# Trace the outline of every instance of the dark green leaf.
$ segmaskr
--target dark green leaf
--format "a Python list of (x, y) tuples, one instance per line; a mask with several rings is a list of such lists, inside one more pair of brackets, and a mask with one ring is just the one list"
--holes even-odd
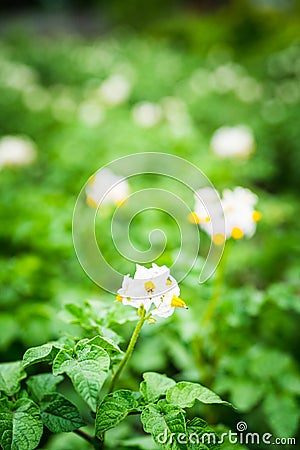
[(58, 393), (53, 393), (55, 394), (48, 395), (44, 397), (41, 407), (41, 417), (43, 422), (51, 432), (57, 433), (64, 432), (69, 432), (79, 428), (84, 425), (82, 419), (78, 410), (76, 406), (63, 396)]
[(31, 450), (36, 448), (41, 438), (43, 430), (43, 425), (40, 416), (40, 411), (37, 405), (29, 399), (20, 399), (14, 404), (0, 400), (0, 443), (4, 450)]
[(96, 422), (96, 435), (98, 436), (105, 431), (116, 426), (123, 420), (124, 420), (128, 413), (134, 410), (139, 406), (136, 399), (132, 392), (128, 390), (119, 390), (105, 396), (103, 400), (100, 404), (97, 409)]
[(32, 376), (26, 381), (29, 390), (35, 401), (40, 402), (45, 395), (52, 393), (56, 391), (56, 386), (63, 380), (63, 376), (59, 375), (60, 376), (55, 376), (51, 373), (43, 373), (45, 374), (40, 374)]

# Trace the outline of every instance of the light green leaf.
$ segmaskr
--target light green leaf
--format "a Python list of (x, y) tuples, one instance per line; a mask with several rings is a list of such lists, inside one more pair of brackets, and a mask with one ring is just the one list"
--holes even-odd
[(143, 375), (144, 380), (140, 384), (140, 391), (145, 398), (149, 402), (155, 402), (160, 396), (165, 394), (167, 390), (176, 384), (174, 380), (164, 375), (159, 374), (154, 372), (145, 372)]
[(35, 347), (33, 347), (28, 349), (25, 353), (23, 357), (23, 367), (25, 368), (33, 364), (40, 363), (38, 362), (50, 361), (52, 360), (54, 356), (53, 345), (50, 343)]
[(89, 405), (95, 412), (97, 404), (99, 393), (107, 376), (110, 363), (110, 359), (106, 351), (102, 348), (95, 345), (90, 345), (79, 341), (74, 351), (70, 350), (61, 350), (57, 355), (53, 363), (53, 374), (56, 375), (66, 373), (70, 378), (77, 392)]
[(19, 391), (20, 387), (20, 381), (27, 377), (26, 373), (23, 368), (21, 361), (14, 361), (16, 362), (2, 363), (0, 365), (0, 391), (2, 391), (6, 394), (10, 396), (14, 394)]
[(51, 432), (56, 433), (65, 432), (69, 432), (79, 428), (84, 425), (82, 419), (78, 410), (76, 406), (63, 396), (58, 393), (54, 393), (44, 397), (41, 407), (41, 417), (43, 422)]
[(141, 418), (145, 432), (150, 433), (155, 441), (162, 449), (169, 450), (188, 450), (187, 444), (178, 442), (179, 435), (184, 436), (187, 432), (185, 422), (185, 418), (182, 410), (176, 406), (169, 404), (162, 400), (155, 405), (151, 404), (146, 406), (141, 415)]
[(196, 400), (206, 404), (223, 404), (231, 406), (228, 402), (224, 401), (216, 394), (212, 391), (205, 387), (197, 383), (187, 382), (183, 381), (178, 383), (167, 391), (166, 396), (168, 402), (183, 408), (189, 407), (193, 406)]
[(103, 400), (100, 404), (97, 409), (96, 422), (96, 435), (98, 436), (105, 431), (118, 425), (121, 421), (125, 419), (128, 413), (138, 408), (138, 403), (132, 391), (126, 390), (119, 390), (105, 396)]
[(11, 404), (2, 400), (0, 403), (0, 442), (3, 450), (32, 450), (36, 448), (41, 438), (43, 431), (43, 425), (40, 416), (40, 411), (37, 405), (29, 399), (20, 399), (15, 404)]
[(45, 373), (32, 376), (26, 381), (29, 390), (35, 401), (40, 402), (45, 395), (52, 393), (56, 391), (56, 386), (63, 380), (63, 376), (59, 375), (60, 376), (55, 376), (51, 373)]
[(188, 449), (191, 450), (208, 450), (206, 449), (216, 450), (220, 448), (219, 442), (219, 438), (212, 428), (210, 428), (206, 422), (202, 418), (195, 417), (194, 419), (187, 423), (187, 431)]

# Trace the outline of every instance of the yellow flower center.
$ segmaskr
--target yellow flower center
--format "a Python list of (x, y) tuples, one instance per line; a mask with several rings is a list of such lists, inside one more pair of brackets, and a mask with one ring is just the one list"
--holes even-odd
[(262, 214), (258, 211), (254, 210), (252, 214), (252, 218), (254, 222), (257, 222), (261, 220), (262, 216)]
[(155, 286), (153, 282), (151, 281), (146, 282), (144, 285), (145, 289), (149, 295), (150, 292), (151, 293), (153, 293), (155, 288)]
[(178, 307), (188, 309), (184, 301), (178, 297), (174, 296), (173, 295), (171, 302), (171, 306), (174, 307)]
[(242, 230), (238, 227), (234, 227), (232, 230), (231, 235), (234, 239), (240, 239), (242, 238), (244, 234)]
[(118, 294), (116, 297), (116, 301), (121, 302), (122, 302), (123, 298), (122, 296)]
[(213, 236), (212, 240), (215, 245), (219, 245), (219, 246), (224, 244), (225, 240), (225, 236), (222, 234), (220, 233), (218, 233)]

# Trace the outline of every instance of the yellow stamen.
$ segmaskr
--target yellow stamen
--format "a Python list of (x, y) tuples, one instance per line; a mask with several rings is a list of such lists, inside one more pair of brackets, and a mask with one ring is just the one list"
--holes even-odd
[(257, 222), (261, 220), (262, 216), (261, 212), (260, 212), (256, 210), (254, 210), (252, 214), (252, 218), (254, 222)]
[(88, 205), (89, 206), (93, 208), (96, 208), (97, 207), (97, 203), (94, 201), (92, 197), (88, 196), (87, 195), (86, 202)]
[(205, 217), (204, 221), (208, 223), (210, 222), (210, 217), (206, 216), (208, 217)]
[(88, 183), (89, 185), (93, 185), (95, 181), (96, 175), (93, 175), (89, 178)]
[(123, 298), (121, 295), (117, 294), (116, 299), (116, 301), (121, 302), (122, 302)]
[(219, 246), (224, 244), (225, 240), (225, 236), (222, 234), (220, 233), (218, 233), (213, 236), (212, 240), (215, 245), (219, 245)]
[(115, 205), (118, 207), (123, 207), (125, 206), (127, 202), (126, 199), (121, 200), (117, 201), (116, 200)]
[(174, 307), (178, 307), (188, 309), (184, 301), (178, 297), (174, 296), (173, 295), (171, 302), (171, 306)]
[(168, 278), (166, 281), (166, 285), (168, 286), (172, 285), (172, 281)]
[(145, 289), (147, 292), (148, 293), (152, 293), (154, 292), (155, 286), (153, 282), (151, 281), (149, 281), (144, 284)]
[(234, 227), (232, 230), (231, 235), (234, 239), (240, 239), (242, 238), (244, 234), (242, 230), (238, 227)]
[(151, 316), (148, 320), (148, 323), (151, 324), (157, 323), (156, 322), (156, 320), (152, 317)]
[(188, 215), (188, 221), (193, 224), (198, 224), (200, 223), (200, 219), (196, 213), (197, 212), (193, 212)]

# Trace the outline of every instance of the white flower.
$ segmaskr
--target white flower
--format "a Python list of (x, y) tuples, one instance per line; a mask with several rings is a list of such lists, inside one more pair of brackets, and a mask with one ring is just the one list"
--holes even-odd
[[(261, 213), (253, 208), (258, 200), (257, 196), (248, 189), (237, 187), (234, 190), (224, 189), (222, 198), (220, 200), (222, 208), (220, 208), (215, 191), (211, 188), (203, 188), (196, 192), (195, 199), (195, 207), (194, 212), (190, 215), (189, 220), (193, 223), (199, 224), (200, 227), (211, 236), (215, 244), (220, 245), (224, 243), (225, 238), (241, 239), (243, 236), (250, 237), (256, 232), (256, 223), (261, 219)], [(225, 219), (225, 229), (221, 227)], [(198, 196), (202, 199), (203, 203), (199, 200)]]
[(107, 104), (111, 106), (115, 106), (124, 102), (128, 99), (131, 89), (131, 85), (128, 80), (122, 75), (118, 74), (114, 74), (104, 81), (99, 89), (99, 94), (102, 100)]
[(250, 129), (245, 126), (241, 125), (234, 127), (222, 127), (215, 132), (212, 138), (211, 143), (211, 147), (214, 153), (221, 158), (242, 157), (247, 157), (253, 152), (255, 144), (253, 135)]
[(225, 228), (225, 222), (221, 199), (220, 198), (218, 193), (213, 187), (204, 187), (195, 192), (194, 196), (195, 200), (194, 211), (189, 216), (189, 221), (192, 223), (197, 224), (209, 235), (220, 244), (224, 242)]
[(87, 100), (80, 104), (78, 113), (80, 118), (81, 122), (87, 125), (88, 126), (93, 127), (98, 125), (103, 121), (104, 115), (104, 111), (100, 104), (97, 102), (91, 100)]
[(130, 190), (128, 182), (121, 177), (114, 174), (111, 170), (105, 168), (100, 170), (93, 175), (89, 181), (86, 187), (87, 202), (89, 206), (93, 207), (97, 207), (100, 201), (102, 205), (108, 204), (112, 204), (121, 205), (125, 201), (129, 194)]
[(137, 264), (135, 273), (132, 279), (128, 274), (124, 278), (122, 288), (118, 290), (117, 300), (121, 302), (125, 305), (129, 305), (138, 309), (143, 305), (146, 311), (149, 311), (153, 305), (156, 307), (149, 312), (153, 315), (163, 317), (167, 317), (174, 313), (174, 307), (186, 307), (185, 303), (179, 298), (180, 290), (176, 280), (170, 274), (170, 269), (165, 266), (158, 266), (153, 263), (151, 268), (146, 268)]
[(6, 136), (0, 139), (0, 167), (11, 166), (21, 166), (31, 164), (35, 160), (36, 156), (36, 148), (34, 144), (30, 139), (13, 136)]
[(240, 239), (244, 236), (248, 237), (252, 237), (256, 230), (256, 222), (260, 220), (261, 214), (253, 208), (258, 200), (257, 196), (248, 189), (237, 187), (233, 190), (227, 189), (223, 191), (222, 203), (225, 217), (226, 229), (226, 238), (232, 237), (236, 239)]
[(146, 128), (150, 128), (154, 126), (161, 120), (162, 116), (162, 109), (160, 105), (148, 102), (143, 102), (135, 105), (132, 111), (133, 120), (140, 126)]

